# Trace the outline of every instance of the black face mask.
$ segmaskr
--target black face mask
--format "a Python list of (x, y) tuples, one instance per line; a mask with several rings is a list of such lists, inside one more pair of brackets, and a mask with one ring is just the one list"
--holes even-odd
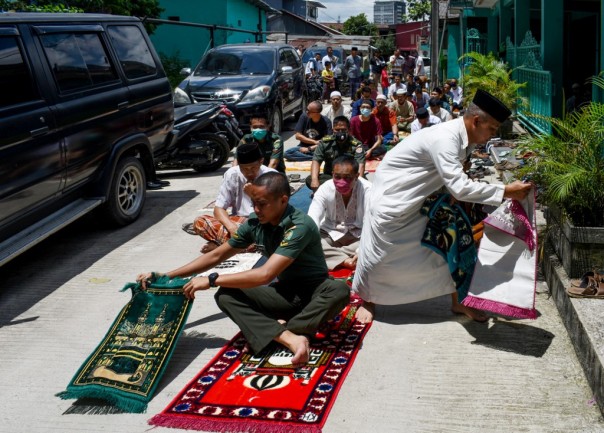
[(451, 88), (456, 88), (457, 86), (457, 84), (451, 84)]
[(346, 132), (335, 132), (334, 135), (336, 139), (336, 141), (340, 142), (344, 142), (348, 137), (348, 133)]

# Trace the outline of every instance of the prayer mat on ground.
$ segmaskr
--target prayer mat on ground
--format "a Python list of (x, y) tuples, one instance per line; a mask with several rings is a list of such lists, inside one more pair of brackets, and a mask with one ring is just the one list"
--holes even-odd
[(507, 200), (484, 220), (484, 232), (480, 244), (477, 263), (468, 294), (462, 303), (467, 306), (489, 311), (511, 317), (536, 319), (537, 315), (535, 308), (535, 297), (537, 266), (537, 233), (534, 209), (535, 197), (533, 191), (522, 203), (515, 200)]
[(257, 355), (242, 352), (247, 342), (240, 333), (225, 346), (211, 362), (183, 389), (164, 411), (150, 420), (150, 424), (159, 426), (220, 432), (285, 433), (320, 433), (339, 390), (354, 360), (363, 339), (370, 326), (355, 321), (355, 314), (362, 301), (354, 297), (348, 306), (328, 326), (325, 339), (311, 342), (310, 360), (304, 367), (294, 368), (290, 363), (292, 355), (290, 351), (275, 343)]
[(123, 290), (132, 289), (132, 298), (120, 312), (102, 341), (79, 369), (67, 387), (66, 391), (56, 394), (62, 399), (71, 399), (88, 397), (104, 399), (126, 412), (144, 412), (164, 372), (188, 316), (192, 303), (183, 296), (182, 286), (189, 280), (161, 278), (155, 278), (145, 291), (141, 290), (140, 285), (135, 283), (127, 284)]
[(300, 188), (290, 197), (289, 204), (307, 214), (312, 200), (312, 190), (305, 185)]
[[(311, 170), (312, 161), (285, 161), (286, 171), (306, 171), (310, 172)], [(377, 168), (381, 161), (375, 159), (366, 161), (365, 171), (370, 172), (375, 172)]]

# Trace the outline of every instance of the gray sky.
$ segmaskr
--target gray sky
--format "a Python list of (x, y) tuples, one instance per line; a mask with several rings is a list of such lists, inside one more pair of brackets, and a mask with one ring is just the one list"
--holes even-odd
[(342, 23), (351, 16), (359, 15), (361, 13), (365, 13), (369, 22), (373, 22), (373, 8), (374, 2), (370, 0), (317, 0), (327, 7), (325, 8), (327, 9), (319, 8), (319, 22), (336, 22), (339, 16)]

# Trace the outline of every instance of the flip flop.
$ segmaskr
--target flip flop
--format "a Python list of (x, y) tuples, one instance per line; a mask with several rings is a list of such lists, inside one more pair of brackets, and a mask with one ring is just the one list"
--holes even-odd
[(571, 286), (566, 289), (567, 294), (571, 297), (580, 298), (599, 298), (604, 299), (604, 282), (598, 280), (592, 276), (582, 280), (579, 287)]
[(295, 173), (293, 174), (289, 174), (287, 177), (289, 182), (292, 183), (296, 182), (300, 182), (301, 178), (300, 174)]
[(569, 282), (571, 282), (571, 287), (579, 287), (577, 288), (585, 287), (589, 282), (589, 278), (594, 278), (598, 282), (604, 282), (604, 275), (600, 274), (594, 270), (595, 271), (589, 271), (584, 273), (581, 278), (577, 279), (573, 279)]

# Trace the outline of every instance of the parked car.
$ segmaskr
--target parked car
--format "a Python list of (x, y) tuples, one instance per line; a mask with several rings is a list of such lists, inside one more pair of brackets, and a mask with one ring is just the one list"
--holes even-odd
[(208, 51), (192, 73), (185, 69), (190, 74), (175, 90), (175, 101), (176, 105), (209, 101), (224, 101), (237, 118), (242, 130), (249, 130), (250, 115), (260, 110), (267, 112), (271, 121), (273, 132), (281, 133), (284, 118), (298, 114), (305, 110), (307, 100), (304, 67), (299, 56), (292, 46), (285, 44), (259, 44), (248, 44), (223, 45)]
[(161, 147), (172, 127), (174, 112), (171, 88), (158, 57), (139, 19), (106, 15), (74, 14), (2, 13), (0, 18), (0, 85), (3, 89), (0, 100), (0, 261), (1, 265), (79, 217), (98, 207), (104, 211), (104, 218), (118, 225), (125, 225), (137, 219), (143, 208), (146, 196), (146, 180), (154, 175), (153, 152)]

